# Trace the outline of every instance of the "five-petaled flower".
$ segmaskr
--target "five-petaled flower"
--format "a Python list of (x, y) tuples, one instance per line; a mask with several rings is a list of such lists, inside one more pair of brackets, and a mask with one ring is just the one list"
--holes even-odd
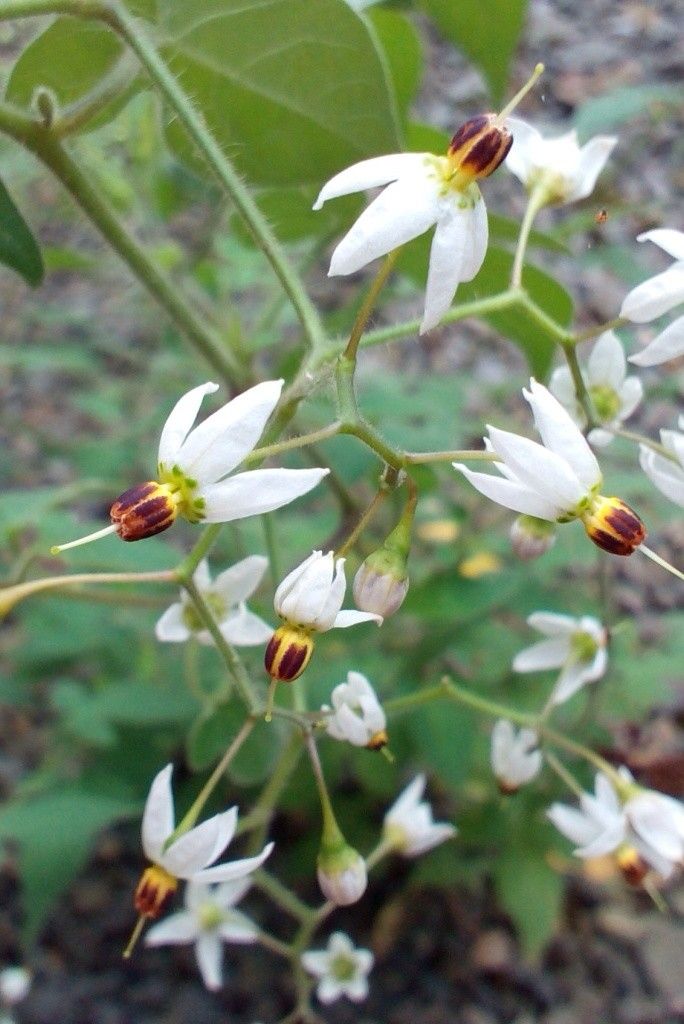
[(273, 511), (307, 493), (327, 475), (329, 469), (258, 469), (229, 476), (254, 448), (280, 397), (283, 380), (262, 382), (239, 395), (193, 428), (203, 397), (218, 390), (218, 385), (210, 382), (193, 389), (179, 399), (163, 427), (158, 452), (157, 478), (132, 487), (116, 500), (110, 510), (112, 525), (88, 537), (52, 548), (55, 553), (115, 531), (123, 540), (133, 541), (152, 536), (168, 529), (179, 516), (193, 523), (223, 523)]
[(513, 144), (506, 163), (507, 168), (519, 179), (530, 193), (535, 193), (539, 198), (539, 204), (570, 203), (587, 197), (591, 192), (617, 141), (617, 137), (597, 136), (580, 148), (575, 130), (554, 138), (544, 138), (536, 128), (521, 119), (512, 117), (506, 122), (513, 135)]
[(596, 619), (587, 615), (579, 618), (548, 612), (535, 612), (527, 618), (528, 624), (547, 638), (518, 653), (513, 660), (513, 671), (524, 673), (560, 668), (560, 673), (549, 699), (549, 706), (558, 705), (569, 699), (587, 683), (598, 681), (605, 673), (608, 661), (606, 628)]
[(359, 672), (349, 671), (347, 675), (347, 681), (336, 686), (331, 695), (332, 707), (323, 704), (321, 710), (325, 715), (326, 732), (332, 737), (358, 746), (376, 750), (386, 745), (387, 741), (386, 722), (385, 714), (372, 686), (366, 677)]
[(173, 766), (169, 764), (159, 772), (153, 781), (145, 805), (142, 822), (142, 842), (144, 853), (152, 863), (143, 873), (135, 895), (135, 907), (142, 917), (157, 918), (177, 887), (179, 879), (208, 883), (234, 881), (243, 878), (259, 867), (271, 853), (274, 844), (270, 843), (256, 856), (210, 867), (231, 843), (236, 829), (238, 810), (234, 807), (182, 832), (176, 830), (171, 780)]
[(420, 773), (405, 789), (385, 815), (383, 827), (384, 842), (399, 853), (407, 857), (415, 857), (429, 850), (457, 833), (457, 829), (452, 824), (446, 823), (434, 822), (430, 804), (422, 799), (427, 779)]
[(662, 454), (643, 444), (640, 447), (640, 461), (641, 467), (654, 484), (664, 495), (677, 504), (684, 507), (684, 415), (679, 418), (680, 431), (662, 429), (660, 433), (662, 446), (669, 455)]
[(529, 392), (523, 388), (523, 394), (533, 411), (536, 426), (542, 438), (542, 444), (488, 425), (489, 438), (485, 438), (485, 448), (497, 457), (495, 465), (501, 476), (474, 471), (459, 463), (453, 465), (485, 496), (516, 512), (562, 524), (579, 518), (592, 542), (612, 554), (631, 555), (645, 538), (645, 527), (638, 515), (618, 497), (604, 497), (599, 492), (603, 479), (596, 457), (570, 415), (545, 387), (532, 379)]
[(205, 986), (212, 991), (219, 989), (222, 983), (223, 943), (249, 944), (257, 941), (259, 929), (245, 914), (234, 908), (250, 887), (250, 879), (243, 878), (214, 885), (192, 879), (187, 883), (184, 896), (185, 908), (154, 925), (147, 934), (145, 942), (150, 946), (194, 944), (197, 961)]
[[(193, 581), (208, 605), (222, 634), (228, 642), (237, 646), (252, 646), (264, 643), (272, 635), (272, 627), (248, 609), (245, 603), (259, 585), (268, 565), (268, 560), (264, 556), (252, 555), (242, 560), (220, 574), (212, 582), (207, 560), (201, 561), (193, 576)], [(155, 629), (156, 638), (163, 642), (184, 642), (194, 636), (201, 644), (213, 644), (212, 636), (200, 618), (191, 599), (183, 589), (180, 594), (180, 600), (169, 607), (157, 622)]]
[[(637, 323), (645, 323), (654, 320), (684, 302), (684, 232), (673, 229), (662, 228), (648, 231), (637, 236), (638, 241), (652, 241), (674, 259), (673, 265), (663, 272), (643, 282), (628, 293), (621, 306), (620, 316)], [(653, 366), (684, 355), (684, 316), (680, 316), (671, 323), (639, 353), (630, 357), (630, 362), (640, 366)]]
[(274, 609), (284, 622), (274, 633), (266, 648), (265, 667), (273, 679), (288, 681), (296, 679), (306, 668), (313, 652), (314, 642), (311, 634), (329, 631), (333, 628), (345, 628), (359, 623), (371, 621), (382, 624), (382, 617), (376, 614), (354, 610), (341, 610), (346, 590), (346, 580), (344, 572), (344, 558), (335, 558), (333, 552), (314, 551), (306, 560), (289, 573), (277, 588), (274, 598)]
[(497, 780), (501, 792), (508, 795), (516, 792), (520, 787), (533, 779), (538, 773), (542, 764), (542, 752), (537, 749), (538, 741), (537, 733), (529, 728), (522, 728), (517, 731), (508, 719), (499, 719), (492, 730), (490, 759), (492, 770)]
[(304, 969), (318, 979), (316, 994), (321, 1003), (329, 1004), (344, 996), (355, 1002), (360, 1002), (367, 997), (369, 988), (367, 978), (373, 964), (373, 954), (367, 949), (355, 948), (348, 936), (342, 932), (335, 932), (329, 938), (327, 950), (306, 950), (301, 957)]
[[(615, 430), (632, 414), (641, 400), (644, 388), (638, 377), (626, 375), (627, 363), (622, 344), (614, 333), (609, 331), (601, 335), (594, 346), (583, 374), (588, 393), (597, 419), (603, 425), (590, 430), (588, 440), (595, 446), (605, 446), (613, 439)], [(577, 398), (571, 373), (567, 365), (554, 370), (548, 388), (567, 410), (581, 429), (586, 426), (586, 416)]]

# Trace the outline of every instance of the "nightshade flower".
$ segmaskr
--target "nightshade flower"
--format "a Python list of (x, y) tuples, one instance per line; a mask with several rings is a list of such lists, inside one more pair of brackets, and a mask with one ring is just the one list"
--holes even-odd
[(434, 822), (430, 805), (422, 799), (425, 788), (426, 780), (424, 774), (419, 774), (405, 789), (385, 815), (383, 829), (384, 841), (402, 855), (408, 857), (418, 856), (455, 835), (457, 830), (453, 824)]
[(386, 719), (385, 714), (372, 686), (366, 677), (359, 672), (349, 671), (347, 675), (347, 681), (336, 686), (331, 694), (332, 708), (326, 704), (320, 709), (326, 716), (326, 732), (332, 737), (358, 746), (376, 750), (387, 744)]
[[(599, 337), (592, 351), (583, 374), (592, 405), (598, 419), (607, 429), (593, 428), (588, 436), (589, 442), (596, 446), (606, 446), (613, 438), (612, 430), (619, 427), (635, 410), (644, 395), (641, 381), (635, 376), (626, 377), (627, 363), (622, 344), (613, 332), (606, 332)], [(571, 372), (566, 365), (553, 370), (548, 389), (558, 399), (580, 428), (586, 427), (586, 415), (577, 399)]]
[(537, 749), (538, 737), (534, 730), (527, 728), (516, 729), (508, 719), (501, 719), (496, 722), (491, 734), (491, 753), (490, 757), (492, 770), (498, 782), (501, 792), (508, 795), (516, 792), (521, 786), (530, 781), (538, 774), (542, 764), (542, 752)]
[(203, 397), (218, 390), (218, 385), (210, 382), (188, 391), (176, 404), (163, 427), (158, 450), (157, 478), (130, 488), (115, 501), (110, 510), (112, 525), (88, 537), (52, 548), (53, 554), (115, 531), (123, 540), (132, 541), (152, 536), (168, 529), (179, 516), (193, 523), (223, 523), (273, 511), (307, 493), (327, 475), (328, 469), (259, 469), (236, 474), (226, 479), (254, 448), (280, 397), (283, 380), (263, 382), (239, 395), (193, 428)]
[[(636, 237), (638, 241), (652, 241), (676, 260), (673, 265), (665, 271), (643, 282), (628, 293), (622, 304), (620, 316), (637, 323), (646, 323), (663, 315), (684, 301), (684, 232), (665, 228), (645, 232)], [(653, 366), (684, 355), (684, 315), (673, 322), (640, 352), (630, 357), (630, 362), (640, 366)]]
[(684, 507), (684, 431), (684, 415), (678, 420), (681, 431), (669, 430), (661, 430), (660, 434), (663, 447), (672, 455), (671, 459), (645, 445), (640, 445), (640, 463), (642, 468), (653, 483), (664, 495), (677, 504)]
[(604, 550), (620, 555), (630, 555), (645, 539), (645, 527), (636, 513), (619, 498), (602, 496), (599, 492), (603, 479), (596, 457), (570, 415), (545, 387), (532, 379), (529, 392), (523, 388), (523, 394), (533, 411), (536, 426), (542, 438), (542, 444), (488, 425), (489, 437), (485, 439), (485, 447), (499, 458), (494, 464), (501, 476), (474, 471), (459, 463), (453, 464), (481, 494), (514, 511), (552, 522), (565, 523), (579, 518), (591, 540)]
[[(220, 574), (212, 582), (207, 561), (203, 560), (198, 566), (193, 578), (195, 584), (209, 606), (223, 635), (228, 642), (237, 646), (254, 646), (265, 642), (272, 635), (272, 627), (248, 609), (245, 603), (259, 585), (268, 565), (268, 561), (264, 556), (253, 555), (242, 560)], [(170, 606), (158, 621), (155, 628), (156, 638), (163, 642), (184, 642), (194, 636), (201, 644), (212, 645), (213, 638), (200, 619), (188, 594), (183, 589), (180, 593), (180, 601)]]
[(306, 668), (313, 652), (313, 633), (325, 632), (333, 628), (345, 628), (359, 623), (371, 621), (381, 624), (383, 619), (377, 614), (352, 610), (341, 610), (346, 588), (344, 569), (345, 558), (335, 558), (333, 552), (314, 551), (306, 560), (289, 573), (277, 588), (274, 598), (274, 610), (285, 621), (270, 638), (265, 655), (265, 668), (274, 680), (289, 681), (296, 679)]
[(142, 843), (145, 854), (152, 863), (143, 873), (135, 895), (135, 906), (141, 916), (151, 918), (158, 917), (167, 901), (176, 890), (179, 879), (208, 883), (235, 881), (243, 878), (261, 865), (273, 849), (271, 842), (256, 856), (210, 867), (225, 850), (234, 836), (238, 814), (236, 807), (217, 815), (175, 837), (175, 820), (171, 781), (173, 766), (169, 764), (159, 772), (153, 781), (147, 798), (142, 821)]
[(146, 935), (145, 943), (150, 946), (195, 944), (196, 959), (205, 985), (209, 990), (216, 991), (222, 986), (222, 973), (223, 943), (248, 944), (257, 941), (259, 931), (256, 925), (244, 914), (234, 908), (250, 887), (250, 879), (244, 878), (240, 880), (213, 885), (193, 880), (188, 881), (185, 891), (185, 909), (170, 916), (152, 927)]
[(595, 618), (586, 615), (578, 619), (569, 616), (545, 612), (535, 612), (527, 618), (528, 624), (544, 635), (545, 639), (518, 653), (513, 660), (513, 671), (524, 673), (560, 668), (560, 674), (549, 699), (549, 705), (557, 705), (566, 701), (587, 683), (596, 681), (604, 675), (607, 667), (607, 634), (604, 626)]
[(355, 1002), (360, 1002), (367, 997), (369, 988), (367, 978), (374, 961), (373, 955), (369, 950), (355, 947), (347, 935), (339, 931), (331, 934), (326, 950), (309, 950), (302, 953), (302, 964), (306, 971), (318, 979), (316, 994), (321, 1003), (329, 1004), (344, 996)]
[(29, 970), (21, 966), (9, 966), (0, 970), (0, 1024), (14, 1024), (14, 1018), (10, 1015), (1, 1011), (11, 1009), (26, 998), (31, 987), (32, 981), (32, 976)]
[(522, 182), (528, 192), (537, 192), (540, 197), (540, 206), (555, 203), (570, 203), (584, 198), (592, 192), (597, 179), (618, 140), (611, 136), (597, 136), (580, 148), (575, 130), (560, 136), (546, 139), (537, 129), (519, 118), (508, 118), (506, 122), (512, 133), (514, 141), (505, 166)]

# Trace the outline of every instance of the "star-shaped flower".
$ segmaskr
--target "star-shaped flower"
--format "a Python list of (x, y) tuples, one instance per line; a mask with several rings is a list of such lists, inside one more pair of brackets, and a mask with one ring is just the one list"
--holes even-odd
[[(193, 577), (194, 582), (211, 609), (222, 633), (228, 642), (237, 646), (254, 646), (266, 642), (273, 632), (272, 627), (248, 609), (245, 603), (259, 585), (268, 565), (268, 560), (264, 556), (253, 555), (242, 560), (220, 574), (212, 582), (207, 560), (200, 562)], [(208, 645), (213, 643), (212, 637), (197, 615), (191, 600), (185, 591), (180, 591), (180, 601), (169, 607), (156, 624), (155, 633), (160, 642), (184, 642), (194, 636), (200, 643)]]
[(430, 805), (422, 800), (426, 783), (425, 775), (419, 774), (405, 789), (385, 815), (383, 830), (384, 841), (405, 857), (416, 857), (458, 833), (455, 826), (448, 823), (434, 822)]
[(617, 141), (617, 137), (597, 136), (580, 148), (575, 130), (553, 138), (544, 138), (536, 128), (519, 118), (507, 118), (507, 124), (512, 133), (514, 141), (505, 166), (523, 183), (528, 192), (539, 190), (543, 195), (544, 203), (570, 203), (584, 198), (590, 194)]
[(530, 781), (538, 774), (542, 764), (542, 752), (537, 749), (538, 737), (534, 730), (524, 727), (517, 732), (511, 722), (506, 719), (500, 719), (495, 723), (491, 738), (491, 766), (502, 793), (509, 794), (516, 792), (521, 786)]
[[(607, 429), (593, 428), (587, 438), (594, 446), (606, 446), (613, 438), (612, 430), (619, 427), (635, 410), (644, 395), (641, 381), (635, 376), (626, 377), (627, 363), (622, 344), (613, 332), (606, 332), (600, 336), (593, 348), (583, 375), (597, 418)], [(548, 388), (570, 414), (580, 428), (586, 427), (586, 416), (577, 398), (571, 373), (567, 366), (562, 366), (553, 371)]]
[[(666, 228), (661, 228), (642, 233), (636, 238), (639, 242), (652, 241), (672, 257), (675, 262), (665, 271), (643, 282), (628, 293), (622, 304), (620, 316), (637, 323), (646, 323), (663, 315), (684, 301), (684, 232)], [(640, 366), (653, 366), (684, 355), (684, 315), (674, 321), (639, 353), (630, 357), (630, 362)]]
[(344, 996), (355, 1002), (360, 1002), (367, 997), (369, 988), (367, 978), (374, 961), (373, 954), (367, 949), (356, 948), (346, 934), (338, 931), (331, 935), (326, 950), (308, 950), (303, 953), (301, 958), (304, 969), (318, 979), (316, 993), (319, 1000), (325, 1004), (329, 1004)]
[(386, 717), (373, 688), (367, 678), (359, 672), (349, 671), (347, 675), (347, 681), (335, 687), (331, 695), (332, 707), (324, 704), (321, 710), (326, 714), (326, 730), (329, 735), (338, 740), (347, 741), (353, 745), (375, 749), (387, 744)]
[(170, 916), (152, 927), (147, 934), (145, 942), (150, 946), (194, 944), (197, 961), (205, 986), (212, 991), (220, 989), (222, 982), (223, 943), (249, 944), (256, 941), (259, 933), (257, 926), (244, 914), (234, 908), (250, 887), (250, 879), (244, 878), (239, 880), (213, 885), (195, 880), (188, 881), (185, 891), (185, 909)]
[(522, 673), (541, 671), (561, 667), (561, 672), (549, 699), (549, 705), (557, 705), (566, 701), (587, 683), (596, 681), (604, 675), (607, 667), (607, 634), (604, 626), (595, 618), (586, 615), (578, 619), (569, 616), (545, 612), (535, 612), (527, 618), (528, 624), (544, 635), (545, 639), (518, 653), (513, 660), (513, 670)]
[(663, 447), (670, 454), (671, 458), (657, 452), (645, 445), (640, 445), (640, 461), (641, 467), (654, 484), (664, 495), (677, 504), (684, 508), (684, 415), (679, 418), (680, 431), (670, 430), (661, 430), (660, 434)]

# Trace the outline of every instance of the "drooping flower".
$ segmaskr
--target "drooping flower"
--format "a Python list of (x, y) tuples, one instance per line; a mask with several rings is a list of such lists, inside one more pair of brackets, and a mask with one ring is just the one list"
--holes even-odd
[[(248, 609), (245, 603), (259, 585), (268, 565), (266, 557), (254, 555), (242, 560), (220, 574), (212, 582), (207, 561), (203, 560), (198, 566), (193, 578), (195, 584), (209, 606), (223, 635), (228, 642), (237, 646), (253, 646), (266, 642), (272, 633), (272, 627)], [(163, 642), (184, 642), (194, 636), (201, 644), (209, 645), (213, 643), (211, 635), (200, 619), (188, 594), (183, 589), (180, 593), (180, 601), (170, 606), (155, 625), (156, 638)]]
[(554, 825), (577, 846), (574, 852), (577, 857), (590, 858), (615, 853), (617, 862), (629, 881), (638, 882), (642, 880), (649, 865), (665, 879), (684, 861), (684, 805), (672, 798), (636, 785), (629, 771), (622, 766), (618, 772), (617, 785), (601, 772), (596, 774), (594, 794), (583, 793), (580, 798), (580, 810), (555, 802), (547, 813)]
[(661, 430), (660, 434), (663, 447), (672, 455), (671, 459), (645, 445), (640, 445), (640, 461), (641, 467), (654, 484), (664, 495), (677, 504), (684, 507), (684, 431), (684, 415), (679, 418), (680, 431), (670, 430)]
[(420, 774), (408, 785), (385, 815), (383, 827), (384, 841), (390, 845), (399, 853), (407, 857), (415, 857), (457, 834), (457, 829), (450, 823), (434, 822), (430, 804), (422, 799), (426, 783), (425, 775)]
[(135, 895), (135, 905), (141, 917), (156, 918), (177, 888), (179, 878), (207, 883), (235, 881), (243, 878), (258, 868), (271, 853), (274, 844), (269, 843), (259, 855), (210, 867), (228, 846), (234, 836), (238, 814), (236, 806), (211, 818), (175, 837), (176, 828), (171, 781), (173, 766), (169, 764), (159, 772), (153, 781), (146, 801), (142, 822), (142, 844), (145, 855), (152, 863), (143, 873)]
[(387, 744), (386, 721), (385, 714), (372, 686), (366, 677), (359, 672), (349, 671), (347, 675), (347, 681), (336, 686), (331, 694), (332, 708), (325, 704), (320, 710), (326, 714), (326, 732), (333, 738), (371, 749), (378, 749)]
[(635, 512), (618, 497), (604, 497), (598, 492), (604, 480), (596, 457), (570, 415), (545, 387), (532, 379), (529, 392), (523, 388), (523, 394), (533, 411), (536, 426), (542, 438), (542, 444), (489, 425), (485, 447), (499, 459), (494, 464), (501, 476), (474, 471), (459, 463), (453, 465), (485, 496), (516, 512), (553, 522), (565, 523), (579, 518), (592, 542), (612, 554), (630, 555), (645, 540), (645, 526)]
[(218, 384), (207, 383), (191, 390), (179, 399), (163, 427), (158, 452), (157, 478), (137, 485), (124, 492), (113, 504), (110, 513), (112, 525), (88, 537), (51, 549), (55, 553), (115, 531), (123, 540), (132, 541), (152, 536), (168, 529), (179, 516), (193, 523), (223, 523), (273, 511), (307, 493), (327, 475), (328, 469), (258, 469), (229, 476), (254, 448), (280, 397), (283, 380), (263, 382), (239, 395), (193, 428), (203, 397), (218, 390)]
[[(620, 316), (637, 323), (647, 323), (666, 313), (684, 301), (684, 232), (666, 228), (662, 228), (645, 232), (636, 237), (638, 241), (652, 241), (676, 260), (667, 270), (644, 281), (627, 294), (622, 304)], [(640, 366), (653, 366), (684, 355), (684, 315), (674, 321), (639, 353), (630, 357), (630, 362)]]
[(313, 652), (314, 642), (311, 634), (329, 631), (333, 628), (345, 628), (359, 623), (371, 621), (381, 624), (383, 618), (373, 613), (341, 609), (346, 590), (344, 568), (345, 558), (335, 558), (333, 552), (314, 551), (306, 560), (289, 573), (277, 588), (274, 599), (274, 609), (284, 622), (275, 632), (268, 643), (265, 656), (265, 668), (274, 680), (289, 681), (296, 679), (306, 668)]
[(542, 752), (537, 749), (538, 737), (534, 730), (522, 727), (518, 732), (508, 719), (500, 719), (495, 723), (491, 738), (491, 766), (502, 793), (512, 794), (538, 774), (542, 764)]
[(256, 941), (259, 933), (257, 926), (244, 914), (234, 908), (250, 887), (250, 879), (243, 879), (212, 885), (192, 879), (186, 885), (184, 901), (185, 909), (170, 916), (152, 927), (147, 934), (145, 942), (150, 946), (194, 944), (197, 961), (205, 986), (212, 991), (218, 990), (222, 983), (223, 943), (249, 944)]
[(566, 701), (587, 683), (596, 681), (605, 674), (608, 661), (606, 628), (596, 619), (587, 615), (579, 618), (547, 612), (535, 612), (527, 618), (528, 624), (547, 638), (518, 653), (513, 660), (513, 671), (524, 673), (560, 668), (560, 674), (549, 699), (549, 705), (558, 705)]
[(537, 192), (540, 196), (540, 205), (575, 202), (586, 197), (592, 192), (598, 177), (618, 140), (611, 136), (597, 136), (580, 148), (575, 130), (553, 138), (544, 138), (538, 130), (523, 120), (515, 117), (506, 119), (514, 140), (505, 166), (517, 177), (529, 192)]
[(326, 950), (307, 950), (302, 955), (302, 964), (306, 971), (318, 979), (316, 994), (321, 1003), (329, 1004), (344, 996), (355, 1002), (360, 1002), (367, 997), (369, 988), (367, 977), (372, 967), (374, 959), (373, 955), (369, 950), (355, 947), (347, 935), (339, 931), (331, 934)]
[[(594, 446), (606, 446), (613, 438), (612, 430), (619, 427), (635, 410), (643, 396), (643, 386), (638, 377), (626, 375), (627, 363), (622, 344), (613, 332), (606, 332), (599, 337), (592, 351), (583, 374), (589, 395), (598, 420), (607, 429), (593, 428), (587, 438)], [(567, 366), (562, 366), (553, 371), (548, 388), (569, 413), (577, 425), (583, 429), (586, 425), (585, 413), (577, 399), (571, 372)]]

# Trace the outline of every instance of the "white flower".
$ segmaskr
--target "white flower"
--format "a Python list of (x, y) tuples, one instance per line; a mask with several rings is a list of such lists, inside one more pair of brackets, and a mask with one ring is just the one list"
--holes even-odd
[(419, 774), (407, 787), (385, 815), (383, 830), (384, 840), (406, 857), (415, 857), (457, 834), (456, 828), (451, 824), (434, 822), (430, 805), (422, 800), (426, 782), (424, 774)]
[[(684, 301), (684, 232), (663, 228), (644, 232), (637, 237), (638, 241), (652, 241), (676, 260), (673, 265), (665, 271), (643, 282), (628, 293), (622, 304), (620, 316), (637, 323), (645, 323), (659, 317)], [(684, 355), (684, 315), (674, 321), (639, 353), (630, 357), (631, 362), (640, 366), (653, 366)]]
[(580, 148), (575, 130), (557, 137), (545, 139), (538, 130), (523, 120), (509, 117), (506, 122), (513, 135), (513, 145), (506, 161), (506, 166), (522, 183), (528, 191), (539, 189), (545, 191), (547, 203), (570, 203), (584, 198), (590, 194), (617, 141), (617, 137), (597, 136)]
[(363, 747), (383, 745), (386, 741), (386, 717), (373, 688), (367, 678), (359, 672), (349, 671), (347, 675), (347, 682), (336, 686), (331, 694), (332, 708), (324, 704), (321, 710), (328, 715), (326, 722), (326, 732), (335, 739), (351, 742), (351, 744)]
[(607, 667), (607, 633), (600, 621), (588, 615), (578, 618), (546, 612), (535, 612), (527, 618), (527, 623), (547, 638), (518, 653), (513, 662), (514, 671), (523, 673), (541, 671), (554, 668), (562, 668), (549, 700), (550, 705), (561, 704), (572, 696), (587, 683), (596, 681), (604, 675)]
[(518, 513), (553, 522), (567, 522), (580, 518), (590, 539), (598, 546), (614, 554), (625, 555), (632, 554), (645, 538), (645, 527), (635, 512), (620, 499), (599, 495), (602, 476), (596, 457), (570, 415), (546, 388), (532, 379), (529, 392), (523, 388), (523, 394), (533, 410), (535, 422), (543, 443), (538, 443), (513, 433), (488, 425), (489, 437), (485, 439), (485, 447), (499, 459), (494, 464), (501, 476), (474, 471), (459, 463), (452, 464), (485, 496)]
[[(606, 332), (600, 336), (593, 348), (583, 375), (594, 409), (599, 420), (607, 429), (595, 428), (588, 434), (588, 439), (594, 446), (604, 446), (614, 438), (611, 429), (618, 428), (624, 420), (630, 416), (643, 397), (643, 386), (636, 376), (626, 377), (627, 363), (622, 344), (613, 332)], [(567, 410), (581, 429), (586, 426), (586, 416), (577, 399), (572, 376), (568, 367), (564, 366), (556, 369), (550, 378), (549, 389)]]
[[(265, 643), (272, 634), (272, 627), (248, 609), (245, 603), (259, 585), (268, 565), (268, 559), (256, 555), (245, 558), (220, 574), (212, 582), (207, 561), (203, 560), (198, 566), (193, 578), (195, 584), (209, 606), (223, 635), (229, 643), (239, 646), (250, 646)], [(156, 624), (155, 634), (161, 642), (184, 642), (194, 636), (201, 644), (213, 644), (212, 637), (199, 618), (191, 600), (185, 591), (180, 591), (180, 601), (169, 607)]]
[(625, 842), (627, 837), (627, 827), (625, 815), (619, 798), (609, 779), (602, 773), (597, 773), (595, 780), (595, 791), (593, 795), (585, 792), (580, 796), (580, 810), (556, 802), (550, 807), (547, 813), (550, 820), (566, 837), (576, 844), (575, 855), (582, 858), (591, 858), (601, 856), (612, 852)]
[(676, 799), (651, 790), (639, 790), (625, 802), (624, 811), (630, 830), (629, 839), (644, 859), (655, 868), (657, 872), (667, 879), (676, 866), (681, 866), (684, 862), (684, 805)]
[(238, 881), (226, 882), (216, 885), (209, 885), (203, 882), (189, 881), (185, 890), (185, 910), (176, 913), (150, 928), (145, 940), (148, 946), (187, 944), (194, 942), (197, 961), (205, 986), (211, 990), (217, 990), (222, 985), (222, 972), (223, 942), (246, 944), (255, 942), (258, 936), (258, 928), (247, 916), (234, 908), (249, 888), (251, 880), (244, 878)]
[(542, 764), (542, 752), (537, 749), (538, 737), (534, 730), (522, 727), (517, 733), (511, 722), (505, 719), (500, 719), (495, 723), (491, 738), (491, 766), (503, 793), (513, 793), (522, 785), (532, 780), (538, 773)]
[(153, 781), (145, 805), (142, 822), (142, 843), (145, 854), (152, 864), (143, 874), (136, 893), (135, 904), (140, 914), (149, 917), (156, 917), (176, 888), (178, 879), (192, 880), (205, 883), (234, 881), (243, 878), (258, 868), (274, 849), (271, 842), (256, 856), (210, 867), (225, 850), (234, 836), (238, 814), (236, 806), (215, 816), (173, 838), (175, 827), (175, 819), (171, 781), (173, 766), (169, 764), (159, 772)]
[(305, 951), (302, 955), (302, 964), (309, 973), (319, 979), (316, 991), (319, 1000), (325, 1004), (329, 1004), (344, 996), (355, 1002), (360, 1002), (367, 997), (369, 988), (367, 978), (373, 964), (373, 954), (367, 949), (355, 948), (347, 935), (342, 932), (335, 932), (329, 937), (327, 950)]
[(0, 969), (0, 1001), (4, 1007), (11, 1007), (22, 1001), (28, 995), (32, 982), (32, 976), (29, 970), (20, 966), (13, 966)]
[[(684, 507), (684, 433), (672, 430), (661, 430), (660, 435), (663, 446), (672, 456), (671, 459), (642, 444), (640, 448), (640, 461), (641, 467), (654, 484), (664, 495), (677, 504)], [(679, 420), (679, 426), (684, 432), (684, 415)]]
[(341, 610), (346, 590), (346, 580), (344, 572), (345, 558), (335, 558), (332, 551), (324, 555), (321, 551), (314, 551), (306, 560), (289, 573), (277, 588), (274, 599), (274, 607), (277, 614), (291, 624), (318, 632), (324, 632), (334, 628), (345, 628), (363, 622), (372, 621), (379, 624), (383, 621), (379, 615), (355, 610)]
[(379, 186), (387, 186), (362, 214), (336, 248), (331, 259), (329, 276), (352, 274), (375, 259), (390, 252), (436, 225), (431, 248), (423, 318), (420, 329), (422, 334), (435, 326), (450, 306), (460, 282), (470, 281), (478, 272), (484, 259), (488, 241), (488, 227), (486, 209), (478, 186), (472, 181), (464, 187), (458, 185), (453, 163), (449, 156), (438, 156), (428, 153), (402, 153), (383, 156), (357, 163), (336, 175), (323, 187), (313, 208), (318, 209), (330, 199)]

